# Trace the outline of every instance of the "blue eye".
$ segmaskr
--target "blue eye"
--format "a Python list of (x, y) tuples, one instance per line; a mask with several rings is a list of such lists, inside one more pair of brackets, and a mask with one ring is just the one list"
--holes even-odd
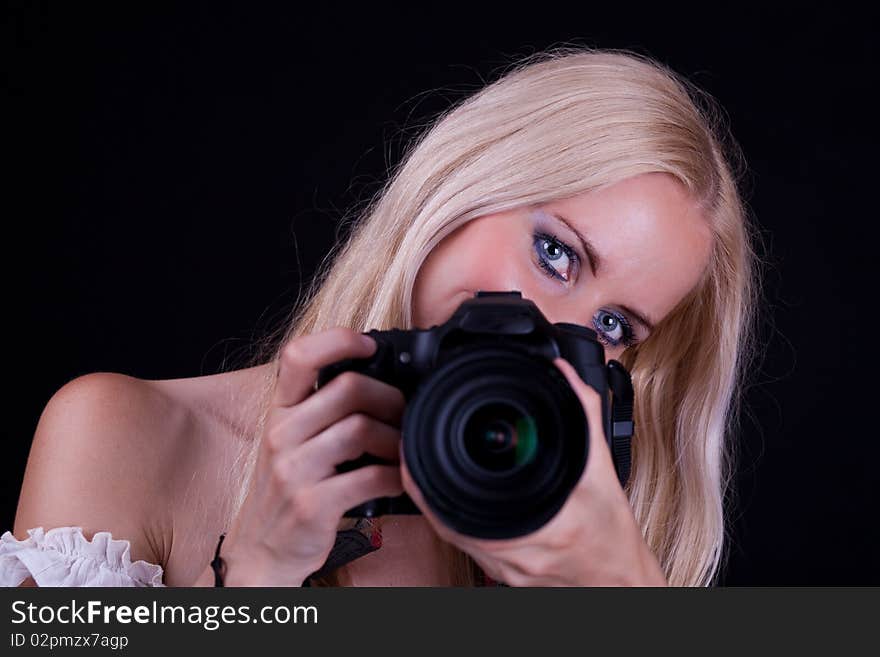
[[(572, 282), (577, 271), (579, 263), (579, 257), (575, 250), (565, 242), (554, 236), (537, 230), (533, 235), (533, 243), (537, 258), (537, 264), (548, 277), (568, 283)], [(628, 347), (638, 343), (631, 325), (623, 314), (600, 310), (593, 320), (593, 325), (601, 342), (607, 346), (616, 347), (621, 345)]]
[(553, 236), (542, 232), (534, 232), (533, 241), (539, 265), (549, 277), (568, 282), (572, 279), (579, 262), (578, 257), (574, 249), (564, 242)]
[(594, 320), (594, 327), (600, 339), (604, 344), (614, 347), (622, 345), (626, 347), (632, 346), (637, 342), (634, 335), (634, 332), (629, 322), (624, 315), (610, 312), (601, 309)]

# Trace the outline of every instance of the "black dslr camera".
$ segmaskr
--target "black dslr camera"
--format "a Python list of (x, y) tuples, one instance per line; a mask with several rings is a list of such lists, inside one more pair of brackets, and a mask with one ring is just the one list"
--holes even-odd
[[(583, 473), (588, 458), (589, 425), (578, 397), (551, 359), (562, 356), (602, 398), (602, 422), (621, 485), (626, 483), (630, 467), (630, 440), (633, 433), (633, 389), (628, 371), (614, 359), (606, 367), (603, 347), (592, 329), (572, 323), (549, 323), (534, 303), (521, 297), (521, 292), (481, 292), (462, 303), (447, 323), (424, 330), (370, 330), (379, 347), (371, 358), (343, 360), (320, 369), (317, 384), (319, 388), (343, 371), (353, 370), (399, 387), (407, 401), (402, 424), (403, 455), (412, 478), (437, 516), (454, 531), (479, 538), (511, 538), (535, 532), (558, 512)], [(345, 512), (347, 517), (421, 513), (405, 493), (399, 497), (374, 499)], [(337, 466), (339, 472), (383, 461), (367, 454)], [(607, 398), (610, 387), (613, 403)]]

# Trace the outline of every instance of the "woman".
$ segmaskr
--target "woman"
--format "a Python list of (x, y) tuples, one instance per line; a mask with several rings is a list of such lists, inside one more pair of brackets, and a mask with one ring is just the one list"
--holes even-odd
[[(7, 585), (214, 585), (213, 556), (221, 554), (224, 585), (472, 585), (488, 579), (512, 585), (709, 585), (721, 570), (725, 531), (725, 501), (731, 474), (730, 437), (744, 373), (752, 357), (758, 262), (752, 232), (731, 166), (740, 161), (710, 99), (663, 65), (627, 51), (559, 49), (525, 59), (501, 78), (444, 113), (410, 150), (333, 261), (322, 269), (285, 332), (268, 343), (272, 356), (251, 367), (207, 377), (150, 381), (102, 372), (78, 378), (57, 391), (39, 419), (13, 530), (0, 541), (0, 580)], [(553, 322), (574, 322), (595, 328), (607, 354), (631, 370), (636, 395), (633, 470), (625, 490), (619, 485), (597, 421), (598, 397), (561, 358), (555, 361), (580, 398), (590, 423), (590, 460), (577, 487), (553, 521), (531, 535), (507, 541), (477, 541), (450, 531), (430, 513), (403, 465), (374, 465), (338, 475), (333, 466), (366, 452), (397, 461), (404, 398), (398, 389), (361, 375), (344, 375), (315, 391), (317, 369), (338, 359), (371, 355), (376, 343), (357, 335), (370, 329), (423, 328), (444, 322), (476, 290), (519, 290)], [(425, 516), (390, 516), (358, 521), (341, 517), (345, 510), (370, 499), (408, 492)], [(335, 539), (354, 530), (370, 542), (353, 559), (328, 571)]]

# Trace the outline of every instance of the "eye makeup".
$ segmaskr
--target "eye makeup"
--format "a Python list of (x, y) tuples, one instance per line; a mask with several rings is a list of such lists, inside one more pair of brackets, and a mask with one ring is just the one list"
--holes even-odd
[[(559, 282), (565, 286), (571, 286), (576, 282), (582, 260), (576, 249), (539, 222), (532, 233), (532, 249), (535, 255), (535, 263), (546, 276)], [(638, 343), (631, 321), (622, 313), (611, 310), (600, 309), (591, 322), (601, 342), (607, 346), (614, 347), (622, 346), (629, 347)], [(619, 337), (614, 335), (614, 331), (620, 331)], [(609, 332), (609, 319), (613, 327)]]

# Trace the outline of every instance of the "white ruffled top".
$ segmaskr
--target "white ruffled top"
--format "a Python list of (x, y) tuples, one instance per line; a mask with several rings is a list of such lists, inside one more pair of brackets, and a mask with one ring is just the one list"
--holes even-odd
[(59, 527), (44, 531), (43, 526), (28, 530), (28, 538), (19, 542), (9, 530), (0, 537), (0, 586), (15, 587), (30, 576), (41, 587), (163, 587), (163, 567), (140, 560), (132, 562), (130, 556), (130, 543), (126, 540), (113, 539), (110, 532), (96, 532), (90, 542), (84, 537), (81, 527)]

